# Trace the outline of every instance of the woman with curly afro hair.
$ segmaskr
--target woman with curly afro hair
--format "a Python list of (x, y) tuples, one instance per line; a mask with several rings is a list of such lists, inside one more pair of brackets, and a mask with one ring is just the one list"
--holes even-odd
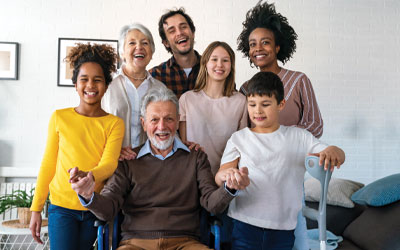
[(80, 98), (79, 106), (57, 110), (53, 113), (49, 123), (47, 143), (43, 159), (38, 176), (33, 202), (31, 207), (32, 215), (30, 223), (31, 234), (36, 241), (42, 243), (40, 236), (40, 231), (42, 223), (41, 213), (49, 192), (51, 205), (48, 210), (50, 249), (91, 249), (96, 239), (96, 229), (93, 224), (96, 218), (92, 213), (82, 206), (78, 197), (70, 185), (83, 177), (94, 178), (96, 193), (101, 190), (107, 178), (111, 176), (116, 168), (124, 134), (124, 124), (122, 119), (107, 113), (101, 108), (101, 101), (103, 96), (112, 80), (112, 74), (116, 69), (115, 65), (117, 58), (114, 49), (108, 45), (79, 44), (71, 50), (66, 59), (73, 69), (72, 81)]
[[(246, 19), (243, 23), (243, 29), (238, 38), (238, 50), (242, 52), (249, 59), (251, 67), (254, 65), (263, 72), (272, 72), (278, 75), (284, 84), (284, 96), (286, 103), (285, 108), (280, 112), (279, 121), (280, 125), (295, 126), (306, 129), (318, 138), (322, 136), (323, 130), (323, 122), (312, 86), (308, 77), (304, 73), (286, 69), (278, 65), (278, 60), (283, 64), (289, 61), (296, 49), (297, 34), (289, 24), (287, 18), (276, 12), (275, 6), (266, 2), (259, 1), (257, 5), (248, 11), (246, 15)], [(295, 232), (296, 240), (294, 244), (294, 249), (308, 249), (305, 219), (300, 210), (297, 225)], [(248, 82), (246, 82), (240, 87), (240, 92), (246, 95), (247, 91)]]
[[(293, 55), (296, 49), (297, 34), (289, 24), (287, 18), (276, 12), (274, 4), (262, 3), (260, 1), (256, 6), (247, 12), (246, 19), (243, 23), (243, 30), (238, 38), (238, 50), (242, 52), (245, 56), (249, 58), (250, 66), (254, 65), (262, 71), (276, 73), (281, 79), (285, 88), (285, 94), (286, 106), (280, 115), (280, 124), (290, 126), (294, 125), (306, 129), (318, 138), (322, 136), (323, 130), (323, 123), (314, 92), (309, 78), (303, 73), (286, 69), (278, 65), (278, 59), (284, 65)], [(242, 85), (240, 91), (246, 95), (247, 82)]]

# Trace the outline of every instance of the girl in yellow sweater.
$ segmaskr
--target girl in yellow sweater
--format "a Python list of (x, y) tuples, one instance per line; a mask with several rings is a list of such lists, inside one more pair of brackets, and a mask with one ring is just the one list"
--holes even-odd
[(71, 50), (66, 59), (74, 70), (72, 80), (80, 99), (79, 107), (56, 110), (53, 114), (49, 122), (47, 145), (39, 173), (33, 202), (31, 207), (32, 215), (30, 227), (33, 238), (41, 244), (40, 233), (42, 220), (40, 212), (41, 212), (49, 192), (51, 204), (49, 208), (49, 236), (51, 249), (90, 249), (96, 238), (96, 230), (94, 226), (95, 216), (81, 205), (75, 192), (71, 189), (68, 170), (74, 167), (79, 167), (82, 171), (92, 171), (96, 184), (96, 193), (101, 190), (106, 179), (112, 175), (117, 166), (124, 133), (124, 124), (121, 119), (105, 112), (101, 107), (101, 100), (108, 86), (112, 80), (112, 74), (115, 70), (116, 54), (111, 46), (104, 45), (79, 44)]

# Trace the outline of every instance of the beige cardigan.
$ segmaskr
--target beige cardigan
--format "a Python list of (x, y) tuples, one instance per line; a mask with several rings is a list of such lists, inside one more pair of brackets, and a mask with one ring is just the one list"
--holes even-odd
[[(126, 76), (123, 75), (122, 70), (119, 70), (118, 74), (109, 85), (107, 90), (102, 100), (102, 108), (107, 112), (123, 119), (125, 126), (125, 132), (122, 147), (132, 146), (131, 139), (131, 127), (132, 105), (130, 101), (124, 84)], [(154, 78), (148, 73), (149, 79), (149, 90), (155, 87), (165, 87), (165, 85), (160, 81)], [(147, 137), (142, 128), (140, 138), (140, 144), (142, 144), (146, 141)]]

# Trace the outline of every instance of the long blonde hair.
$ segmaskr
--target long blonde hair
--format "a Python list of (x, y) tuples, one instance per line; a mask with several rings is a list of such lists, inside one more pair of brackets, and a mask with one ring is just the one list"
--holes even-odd
[(207, 77), (208, 75), (206, 66), (210, 58), (212, 53), (217, 47), (221, 47), (225, 49), (229, 55), (231, 63), (231, 67), (230, 72), (225, 81), (224, 85), (223, 96), (229, 97), (234, 94), (235, 88), (235, 81), (234, 83), (235, 75), (235, 56), (234, 52), (230, 46), (227, 43), (220, 41), (213, 42), (207, 47), (202, 55), (200, 63), (200, 67), (197, 79), (193, 91), (197, 92), (205, 88), (207, 81)]

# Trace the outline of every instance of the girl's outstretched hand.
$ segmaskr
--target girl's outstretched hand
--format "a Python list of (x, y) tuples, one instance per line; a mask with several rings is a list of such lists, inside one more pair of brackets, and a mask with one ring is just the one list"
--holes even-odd
[(70, 175), (69, 183), (74, 183), (87, 176), (88, 172), (83, 171), (79, 170), (78, 166), (70, 169), (69, 168), (68, 172)]
[(69, 182), (71, 183), (71, 187), (74, 191), (85, 199), (89, 201), (94, 192), (95, 182), (94, 176), (93, 176), (92, 172), (89, 172), (81, 171), (76, 167), (68, 170), (70, 174), (70, 178)]

